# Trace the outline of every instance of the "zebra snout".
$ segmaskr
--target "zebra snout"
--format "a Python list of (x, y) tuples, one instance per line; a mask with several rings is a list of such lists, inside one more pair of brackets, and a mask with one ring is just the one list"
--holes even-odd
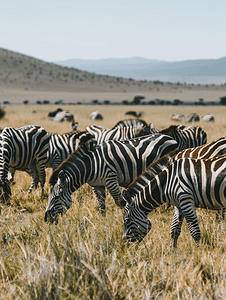
[(53, 217), (51, 211), (49, 210), (45, 212), (45, 214), (44, 221), (50, 223), (52, 223), (57, 222), (56, 218)]

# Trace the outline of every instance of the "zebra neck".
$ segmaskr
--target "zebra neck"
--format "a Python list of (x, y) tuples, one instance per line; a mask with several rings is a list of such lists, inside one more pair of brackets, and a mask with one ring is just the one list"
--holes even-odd
[(81, 159), (77, 158), (76, 160), (69, 160), (68, 159), (67, 164), (63, 164), (65, 172), (67, 173), (69, 184), (71, 190), (75, 190), (82, 186), (84, 184), (90, 181), (93, 176), (93, 172), (92, 161), (89, 156)]
[(154, 209), (158, 207), (167, 202), (167, 199), (165, 194), (165, 190), (167, 179), (167, 173), (168, 172), (164, 171), (157, 176), (148, 184), (138, 193), (135, 202), (136, 200), (136, 205), (140, 207), (139, 208), (147, 213), (151, 212)]

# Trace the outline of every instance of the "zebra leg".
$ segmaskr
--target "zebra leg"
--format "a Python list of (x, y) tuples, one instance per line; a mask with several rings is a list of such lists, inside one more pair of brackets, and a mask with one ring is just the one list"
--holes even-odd
[(197, 217), (194, 205), (191, 203), (186, 202), (186, 206), (183, 210), (183, 207), (181, 207), (183, 213), (187, 222), (189, 230), (196, 243), (197, 248), (199, 247), (201, 235)]
[(38, 170), (36, 164), (36, 162), (34, 161), (28, 166), (29, 167), (24, 170), (31, 176), (32, 180), (31, 184), (28, 189), (29, 193), (31, 192), (34, 187), (36, 190), (39, 182), (39, 175)]
[(117, 178), (118, 177), (110, 177), (112, 178), (107, 178), (105, 183), (107, 188), (114, 199), (115, 202), (117, 206), (122, 207), (126, 206), (125, 205), (125, 202), (122, 197), (121, 189), (118, 183)]
[(106, 200), (105, 191), (105, 187), (103, 186), (94, 186), (96, 187), (92, 187), (92, 188), (96, 195), (99, 206), (99, 208), (102, 214), (106, 214), (106, 209), (105, 198)]
[(0, 201), (5, 204), (8, 205), (10, 205), (10, 203), (9, 199), (11, 195), (11, 191), (10, 184), (8, 180), (5, 181), (0, 183)]
[(174, 206), (174, 214), (170, 229), (171, 237), (171, 246), (175, 247), (176, 249), (177, 245), (177, 241), (179, 236), (181, 232), (182, 223), (183, 223), (184, 216), (181, 209), (178, 207)]
[(41, 184), (42, 194), (44, 193), (44, 186), (46, 178), (45, 168), (45, 164), (41, 163), (40, 164), (37, 160), (37, 167), (39, 178), (39, 180)]

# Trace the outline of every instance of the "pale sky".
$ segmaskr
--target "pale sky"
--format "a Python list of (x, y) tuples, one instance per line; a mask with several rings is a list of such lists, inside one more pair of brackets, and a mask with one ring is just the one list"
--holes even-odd
[(53, 61), (77, 58), (85, 59), (122, 58), (137, 56), (146, 58), (173, 61), (179, 61), (191, 59), (199, 59), (220, 58), (226, 56), (226, 0), (191, 0), (187, 1), (171, 0), (82, 0), (37, 0), (0, 0), (0, 47), (38, 58), (47, 61)]

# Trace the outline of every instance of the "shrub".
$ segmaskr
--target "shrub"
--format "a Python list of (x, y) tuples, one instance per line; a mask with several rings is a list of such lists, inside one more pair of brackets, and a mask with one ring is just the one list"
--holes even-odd
[(0, 119), (1, 119), (5, 116), (6, 112), (1, 106), (0, 108)]
[(222, 97), (220, 97), (220, 104), (225, 105), (226, 105), (226, 96)]

